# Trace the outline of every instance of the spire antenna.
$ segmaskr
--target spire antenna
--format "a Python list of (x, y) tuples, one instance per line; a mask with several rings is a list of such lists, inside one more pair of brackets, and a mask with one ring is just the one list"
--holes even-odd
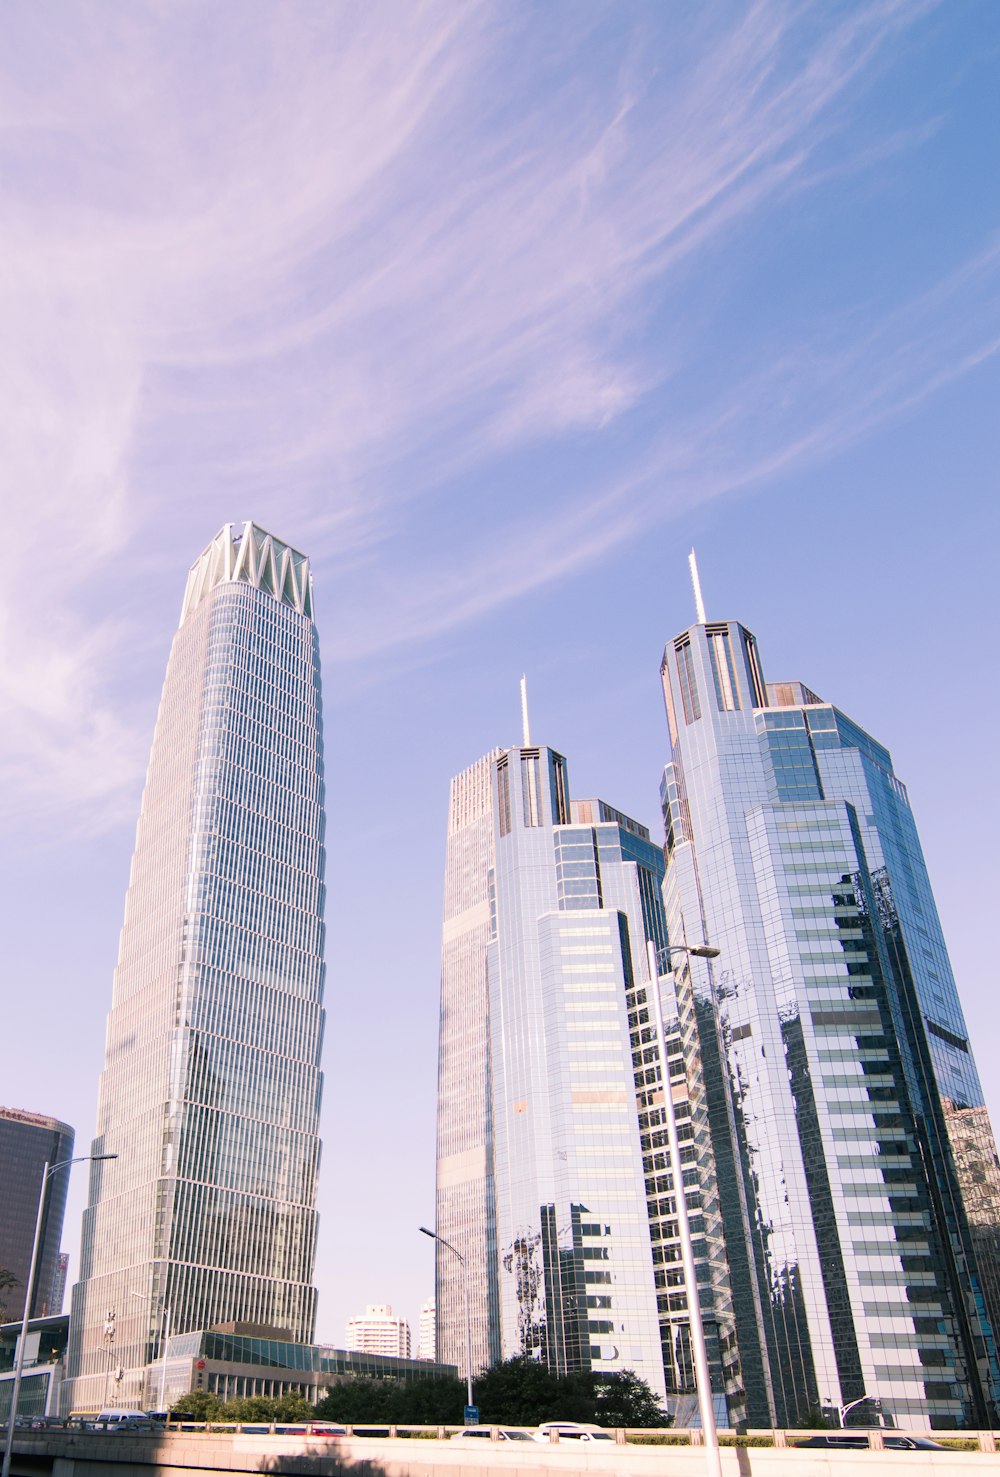
[(697, 623), (706, 624), (706, 616), (700, 581), (695, 550), (691, 548), (688, 558), (689, 569), (693, 588), (695, 604)]
[(529, 748), (531, 743), (528, 710), (526, 676), (522, 675), (520, 682), (521, 718), (522, 722), (522, 745)]

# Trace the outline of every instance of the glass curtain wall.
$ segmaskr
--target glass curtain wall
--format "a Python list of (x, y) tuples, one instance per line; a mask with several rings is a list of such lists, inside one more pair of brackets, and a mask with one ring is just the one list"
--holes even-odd
[[(942, 1426), (987, 1423), (996, 1399), (996, 1362), (986, 1305), (991, 1286), (976, 1268), (977, 1247), (960, 1158), (949, 1143), (948, 1114), (981, 1112), (970, 1132), (970, 1158), (989, 1163), (992, 1139), (907, 797), (885, 749), (799, 682), (765, 687), (754, 637), (737, 623), (693, 626), (667, 648), (662, 670), (673, 752), (663, 783), (668, 862), (665, 893), (670, 938), (695, 943), (707, 939), (722, 951), (716, 964), (693, 959), (678, 980), (679, 1003), (703, 1062), (751, 1424), (789, 1423), (869, 1394), (879, 1397), (886, 1419)], [(981, 1242), (997, 1203), (988, 1188), (980, 1196)]]
[(148, 1397), (147, 1368), (158, 1357), (167, 1320), (173, 1334), (234, 1322), (274, 1328), (305, 1342), (313, 1335), (316, 1296), (312, 1281), (323, 1021), (324, 808), (320, 666), (306, 558), (254, 525), (225, 527), (192, 568), (168, 665), (139, 819), (107, 1036), (93, 1153), (117, 1153), (117, 1161), (93, 1164), (81, 1251), (81, 1279), (74, 1291), (65, 1406), (141, 1405)]

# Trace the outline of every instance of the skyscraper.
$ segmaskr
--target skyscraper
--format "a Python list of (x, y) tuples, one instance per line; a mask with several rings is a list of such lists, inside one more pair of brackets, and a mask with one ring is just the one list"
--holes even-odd
[(65, 1297), (65, 1293), (68, 1274), (69, 1260), (68, 1253), (61, 1252), (57, 1259), (54, 1273), (49, 1301), (49, 1314), (53, 1316), (61, 1314)]
[(661, 669), (673, 752), (662, 784), (668, 856), (665, 896), (671, 941), (710, 942), (722, 952), (716, 964), (689, 959), (676, 975), (680, 1013), (697, 1053), (715, 1157), (750, 1423), (789, 1424), (813, 1409), (877, 1396), (897, 1423), (987, 1424), (998, 1394), (996, 1353), (984, 1300), (995, 1292), (976, 1264), (1000, 1211), (994, 1186), (980, 1185), (978, 1247), (956, 1139), (975, 1147), (965, 1157), (987, 1167), (997, 1162), (978, 1078), (907, 794), (884, 746), (798, 681), (766, 685), (755, 638), (738, 622), (710, 622), (700, 620), (668, 644)]
[(320, 668), (308, 561), (296, 551), (251, 523), (225, 526), (191, 568), (163, 689), (137, 831), (108, 1030), (93, 1152), (117, 1152), (117, 1161), (91, 1165), (90, 1198), (84, 1219), (80, 1281), (74, 1289), (66, 1403), (76, 1409), (150, 1399), (148, 1372), (167, 1324), (173, 1335), (221, 1326), (278, 1330), (288, 1339), (306, 1342), (313, 1336), (316, 1294), (313, 1285), (323, 980), (324, 818)]
[[(493, 752), (452, 781), (446, 871), (440, 1030), (436, 1230), (467, 1260), (471, 1298), (475, 1368), (521, 1352), (544, 1360), (555, 1373), (633, 1369), (663, 1394), (663, 1361), (633, 1056), (636, 987), (648, 981), (646, 939), (662, 944), (661, 855), (643, 827), (597, 800), (571, 804), (566, 760), (553, 750), (525, 745)], [(465, 1369), (462, 1267), (440, 1243), (437, 1250), (438, 1356)]]
[[(42, 1179), (46, 1167), (73, 1158), (74, 1132), (68, 1125), (46, 1115), (0, 1107), (0, 1271), (9, 1274), (0, 1287), (0, 1321), (20, 1320), (24, 1311)], [(68, 1170), (50, 1177), (44, 1208), (39, 1253), (29, 1311), (30, 1317), (44, 1317), (57, 1310), (52, 1307), (52, 1291), (59, 1262), (59, 1252), (68, 1187)]]

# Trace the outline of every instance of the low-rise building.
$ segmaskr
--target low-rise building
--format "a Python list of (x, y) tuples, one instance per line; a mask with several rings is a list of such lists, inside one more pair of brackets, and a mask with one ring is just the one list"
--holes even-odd
[[(254, 1396), (278, 1397), (288, 1394), (300, 1394), (313, 1404), (323, 1399), (332, 1387), (352, 1378), (383, 1378), (406, 1382), (436, 1376), (456, 1378), (455, 1366), (381, 1354), (299, 1343), (266, 1335), (268, 1330), (261, 1330), (259, 1335), (243, 1332), (201, 1331), (172, 1336), (168, 1343), (164, 1374), (165, 1406), (172, 1406), (192, 1389), (214, 1393), (224, 1400)], [(159, 1406), (160, 1379), (155, 1373), (146, 1406)]]

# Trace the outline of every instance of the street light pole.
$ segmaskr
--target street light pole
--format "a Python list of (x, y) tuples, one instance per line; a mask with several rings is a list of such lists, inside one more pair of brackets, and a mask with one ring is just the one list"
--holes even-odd
[(21, 1383), (32, 1294), (39, 1252), (47, 1189), (49, 1180), (56, 1171), (78, 1162), (117, 1159), (117, 1154), (79, 1156), (52, 1164), (47, 1163), (42, 1176), (29, 1274), (26, 1288), (21, 1330), (16, 1353), (10, 1405), (1, 1473), (3, 1477), (9, 1477), (16, 1416)]
[(449, 1242), (432, 1230), (421, 1226), (420, 1231), (452, 1252), (458, 1259), (462, 1267), (463, 1279), (466, 1334), (467, 1394), (467, 1406), (473, 1406), (472, 1383), (471, 1327), (468, 1270), (465, 1257)]
[[(649, 940), (647, 947), (650, 981), (648, 993), (656, 1031), (656, 1040), (663, 1094), (663, 1106), (676, 1211), (696, 1384), (707, 1466), (710, 1477), (721, 1477), (721, 1463), (700, 1301), (697, 1285), (691, 1235), (663, 1023), (656, 946)], [(705, 958), (718, 958), (719, 951), (707, 945), (699, 946), (668, 946), (667, 955), (678, 952)]]
[(163, 1311), (164, 1315), (163, 1328), (163, 1349), (161, 1367), (160, 1398), (159, 1409), (162, 1413), (166, 1411), (166, 1388), (168, 1347), (170, 1335), (170, 1309), (165, 1306)]

